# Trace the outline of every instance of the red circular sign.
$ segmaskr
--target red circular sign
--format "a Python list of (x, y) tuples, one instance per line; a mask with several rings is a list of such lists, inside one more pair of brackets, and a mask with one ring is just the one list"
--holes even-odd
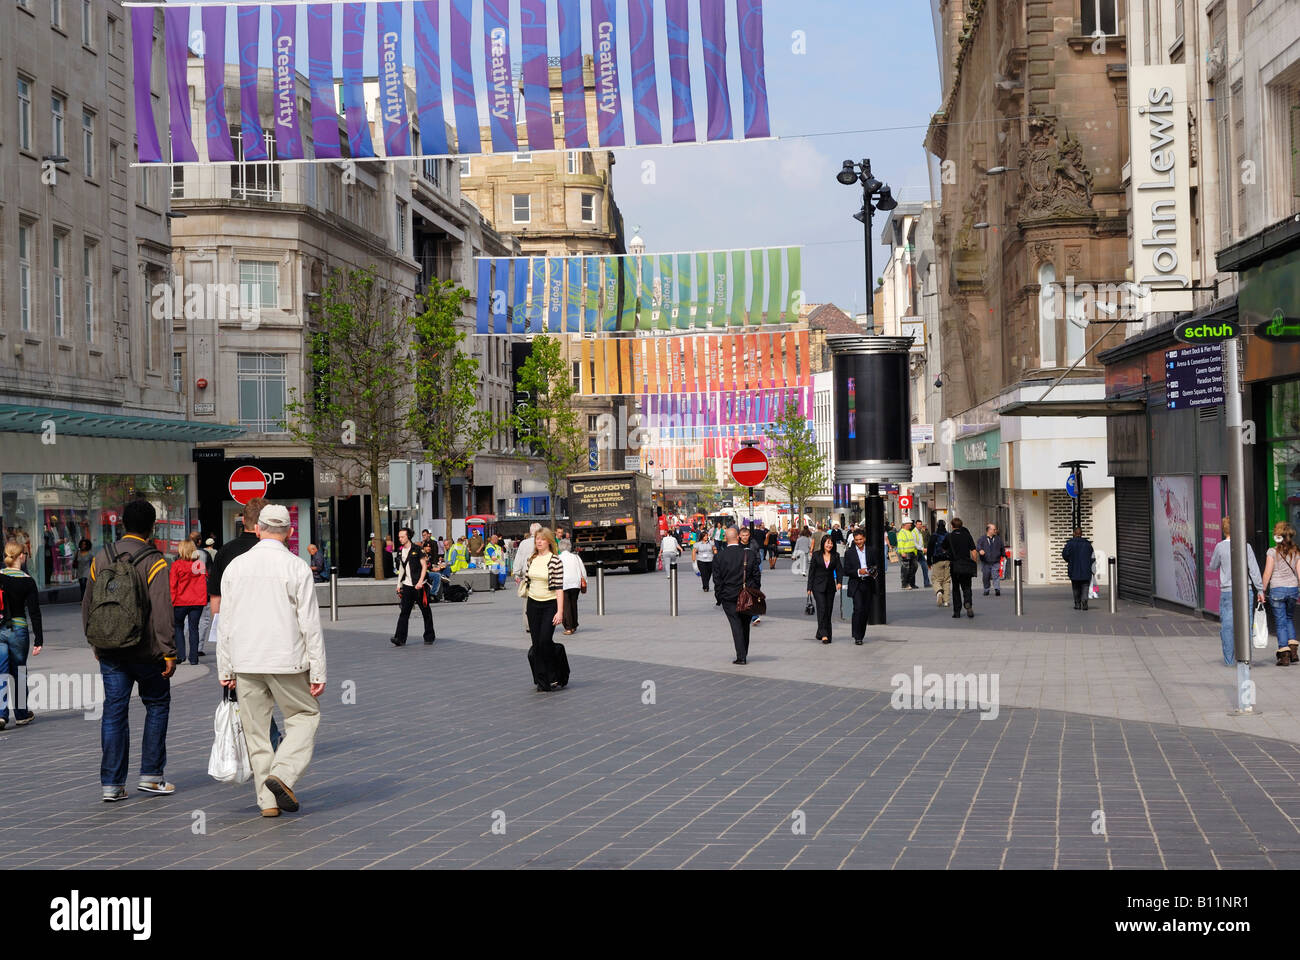
[(228, 488), (231, 496), (237, 503), (244, 505), (254, 499), (265, 495), (267, 488), (266, 478), (262, 471), (255, 467), (246, 465), (238, 468), (231, 474), (228, 484)]
[(767, 477), (769, 468), (768, 460), (765, 454), (757, 447), (743, 447), (733, 455), (730, 464), (731, 475), (741, 485), (745, 487), (755, 487), (762, 483)]
[(902, 509), (911, 509), (913, 506), (913, 497), (909, 494), (904, 494), (899, 496), (899, 507)]

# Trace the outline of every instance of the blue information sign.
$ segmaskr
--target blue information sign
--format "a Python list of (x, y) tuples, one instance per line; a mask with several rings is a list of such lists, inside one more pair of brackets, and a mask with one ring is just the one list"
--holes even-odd
[(1077, 498), (1078, 494), (1075, 481), (1075, 476), (1072, 472), (1067, 478), (1065, 488), (1068, 495), (1072, 498)]

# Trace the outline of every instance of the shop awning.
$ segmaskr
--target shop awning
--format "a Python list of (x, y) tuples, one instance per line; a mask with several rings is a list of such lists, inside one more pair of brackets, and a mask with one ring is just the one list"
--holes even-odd
[(1107, 417), (1141, 413), (1146, 409), (1145, 401), (1139, 400), (1094, 399), (1090, 400), (1034, 401), (1018, 401), (1003, 407), (997, 411), (1000, 416), (1044, 417)]
[(245, 431), (244, 427), (212, 423), (126, 415), (48, 407), (39, 407), (17, 404), (0, 404), (0, 432), (44, 433), (46, 420), (53, 422), (56, 435), (100, 437), (122, 439), (153, 440), (184, 443), (227, 440), (242, 435)]

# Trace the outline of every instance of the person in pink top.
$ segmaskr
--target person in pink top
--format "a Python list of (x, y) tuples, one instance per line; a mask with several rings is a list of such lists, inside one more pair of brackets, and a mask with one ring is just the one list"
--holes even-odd
[(199, 552), (192, 540), (186, 539), (181, 542), (177, 559), (171, 566), (169, 573), (170, 589), (174, 613), (175, 644), (177, 651), (177, 664), (187, 659), (185, 624), (189, 621), (188, 663), (195, 665), (199, 664), (200, 649), (199, 622), (203, 609), (207, 602), (207, 585), (206, 552)]

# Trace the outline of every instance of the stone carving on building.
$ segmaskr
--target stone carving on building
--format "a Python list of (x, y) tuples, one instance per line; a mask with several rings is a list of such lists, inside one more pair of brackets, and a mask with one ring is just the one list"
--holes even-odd
[(1064, 138), (1058, 137), (1055, 118), (1035, 115), (1028, 118), (1029, 138), (1019, 151), (1019, 164), (1024, 184), (1019, 213), (1020, 221), (1092, 216), (1092, 176), (1084, 160), (1081, 145), (1077, 139), (1067, 133)]
[(1034, 254), (1039, 264), (1049, 263), (1053, 262), (1055, 253), (1055, 247), (1053, 243), (1044, 241), (1034, 244)]

